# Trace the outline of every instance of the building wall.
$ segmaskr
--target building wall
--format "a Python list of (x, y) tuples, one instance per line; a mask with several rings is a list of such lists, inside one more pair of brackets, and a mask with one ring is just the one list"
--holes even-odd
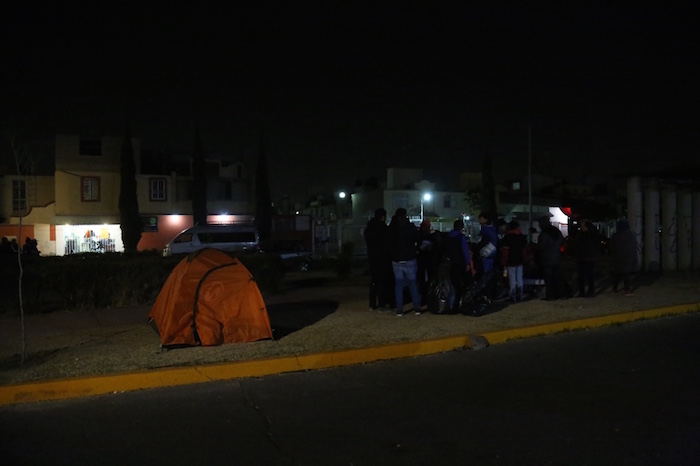
[[(94, 217), (107, 216), (113, 217), (119, 215), (118, 203), (120, 188), (120, 173), (122, 142), (124, 138), (108, 137), (96, 138), (92, 140), (99, 144), (99, 154), (81, 154), (81, 137), (73, 135), (56, 135), (55, 156), (56, 215), (77, 218), (84, 216)], [(82, 177), (99, 177), (99, 199), (94, 201), (82, 201)], [(132, 138), (136, 166), (140, 166), (140, 140)]]
[(167, 243), (184, 230), (193, 226), (193, 220), (192, 215), (157, 215), (157, 231), (143, 232), (137, 247), (138, 251), (154, 250), (161, 251)]
[[(84, 251), (86, 246), (99, 251), (122, 250), (119, 204), (122, 138), (110, 137), (88, 139), (73, 135), (57, 135), (55, 139), (55, 176), (24, 177), (27, 189), (28, 214), (20, 218), (23, 222), (22, 235), (36, 236), (43, 255), (63, 254)], [(138, 249), (160, 249), (182, 230), (192, 225), (191, 176), (178, 176), (174, 171), (167, 175), (136, 174), (139, 213), (151, 227), (144, 231)], [(214, 222), (222, 221), (217, 216), (225, 214), (229, 217), (252, 216), (254, 209), (251, 180), (240, 163), (221, 163), (215, 159), (211, 165), (218, 168), (209, 174), (207, 207)], [(4, 231), (11, 236), (15, 236), (20, 217), (12, 215), (12, 176), (2, 176), (0, 180), (0, 216), (5, 217)], [(82, 179), (87, 176), (99, 178), (99, 198), (85, 202), (82, 197)], [(153, 178), (163, 179), (166, 185), (165, 200), (151, 200), (150, 189)], [(138, 171), (140, 165), (140, 140), (132, 138), (134, 161)]]
[[(120, 173), (92, 171), (56, 171), (55, 173), (56, 193), (56, 215), (76, 217), (85, 216), (119, 216), (118, 202), (120, 187)], [(99, 177), (99, 201), (81, 201), (81, 181), (84, 176)]]
[[(145, 175), (141, 174), (136, 176), (137, 184), (137, 195), (139, 208), (139, 212), (143, 214), (153, 215), (160, 214), (168, 214), (173, 212), (175, 190), (174, 192), (174, 184), (170, 176), (158, 175)], [(166, 186), (166, 191), (165, 200), (150, 200), (150, 187), (152, 179), (164, 179)]]
[(9, 175), (0, 178), (0, 217), (4, 218), (9, 222), (12, 215), (12, 192), (13, 180), (18, 180), (20, 179), (25, 181), (27, 211), (25, 215), (36, 215), (36, 211), (53, 203), (55, 199), (55, 184), (53, 176), (25, 176)]
[[(55, 144), (55, 165), (56, 171), (62, 170), (107, 171), (115, 172), (119, 173), (122, 144), (123, 138), (115, 137), (108, 137), (94, 138), (94, 140), (99, 140), (101, 145), (101, 155), (88, 155), (80, 154), (81, 137), (74, 135), (56, 135)], [(132, 138), (132, 142), (134, 153), (134, 160), (137, 170), (140, 165), (140, 140), (136, 138)]]
[(21, 247), (26, 237), (34, 238), (34, 225), (21, 225), (21, 231), (19, 225), (0, 224), (0, 238), (5, 237), (9, 239), (7, 240), (15, 239), (19, 245)]
[(387, 169), (387, 190), (400, 190), (405, 189), (408, 187), (413, 187), (414, 184), (422, 180), (423, 176), (423, 169), (401, 168), (392, 167), (392, 168)]
[[(449, 218), (453, 220), (462, 215), (464, 211), (463, 193), (459, 192), (436, 191), (431, 193), (431, 199), (427, 201), (423, 201), (423, 209), (424, 217), (441, 218)], [(421, 197), (424, 193), (420, 190), (386, 190), (383, 194), (383, 204), (389, 218), (391, 217), (397, 208), (406, 208), (409, 217), (420, 218), (421, 208)], [(445, 207), (445, 198), (450, 197), (451, 202), (450, 206)]]

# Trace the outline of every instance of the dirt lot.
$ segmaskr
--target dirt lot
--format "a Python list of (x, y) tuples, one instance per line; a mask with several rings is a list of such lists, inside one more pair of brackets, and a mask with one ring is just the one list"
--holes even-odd
[(85, 312), (60, 311), (48, 314), (24, 316), (26, 362), (20, 364), (22, 349), (22, 322), (19, 316), (0, 316), (0, 385), (22, 382), (170, 367), (313, 353), (487, 332), (674, 305), (700, 302), (700, 278), (695, 274), (674, 273), (661, 276), (636, 276), (635, 294), (629, 297), (611, 292), (604, 275), (599, 282), (599, 294), (594, 298), (576, 298), (549, 302), (536, 298), (520, 303), (499, 305), (498, 311), (479, 317), (461, 315), (407, 314), (404, 318), (368, 311), (366, 278), (360, 270), (351, 278), (340, 282), (322, 271), (288, 275), (283, 292), (270, 296), (264, 296), (274, 331), (275, 340), (210, 347), (200, 347), (161, 351), (159, 337), (146, 322), (150, 307), (107, 309)]

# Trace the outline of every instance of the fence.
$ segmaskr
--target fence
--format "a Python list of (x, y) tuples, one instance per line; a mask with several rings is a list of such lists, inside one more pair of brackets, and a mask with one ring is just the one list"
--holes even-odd
[[(366, 224), (350, 223), (322, 220), (314, 220), (313, 225), (314, 247), (312, 251), (314, 255), (333, 255), (338, 253), (343, 243), (354, 243), (354, 254), (358, 256), (363, 256), (367, 254), (366, 246), (363, 235)], [(476, 241), (480, 234), (480, 226), (478, 222), (468, 222), (465, 226), (465, 232), (469, 241)], [(453, 222), (432, 222), (431, 228), (437, 231), (444, 232), (450, 232), (453, 228)]]
[(91, 237), (85, 238), (86, 237), (79, 238), (74, 236), (72, 237), (66, 237), (65, 242), (64, 254), (70, 254), (92, 252), (98, 253), (111, 252), (115, 252), (115, 243), (114, 239), (108, 238), (95, 238)]

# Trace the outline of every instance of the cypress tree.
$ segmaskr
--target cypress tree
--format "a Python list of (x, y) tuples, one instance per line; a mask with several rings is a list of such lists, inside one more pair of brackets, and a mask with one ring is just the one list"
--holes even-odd
[(134, 151), (129, 126), (127, 125), (121, 151), (120, 170), (120, 188), (119, 201), (120, 221), (122, 236), (125, 252), (136, 252), (141, 236), (142, 224), (139, 212), (137, 193), (136, 170), (134, 159)]
[(492, 163), (490, 155), (486, 153), (483, 160), (482, 179), (482, 188), (481, 203), (482, 211), (490, 213), (495, 222), (498, 215), (495, 188), (492, 171)]
[(197, 124), (195, 130), (195, 139), (192, 162), (192, 204), (193, 220), (195, 225), (203, 225), (207, 223), (207, 191), (206, 164), (202, 148), (199, 125)]
[(266, 157), (263, 144), (262, 137), (260, 138), (260, 147), (256, 171), (255, 181), (256, 205), (256, 222), (261, 240), (270, 238), (272, 227), (272, 216), (273, 212), (268, 172)]

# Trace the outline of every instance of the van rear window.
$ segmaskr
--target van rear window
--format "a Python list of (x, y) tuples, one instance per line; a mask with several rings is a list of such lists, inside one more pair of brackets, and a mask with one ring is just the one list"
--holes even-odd
[(199, 239), (202, 244), (219, 243), (253, 243), (257, 240), (254, 232), (202, 232), (198, 234)]

